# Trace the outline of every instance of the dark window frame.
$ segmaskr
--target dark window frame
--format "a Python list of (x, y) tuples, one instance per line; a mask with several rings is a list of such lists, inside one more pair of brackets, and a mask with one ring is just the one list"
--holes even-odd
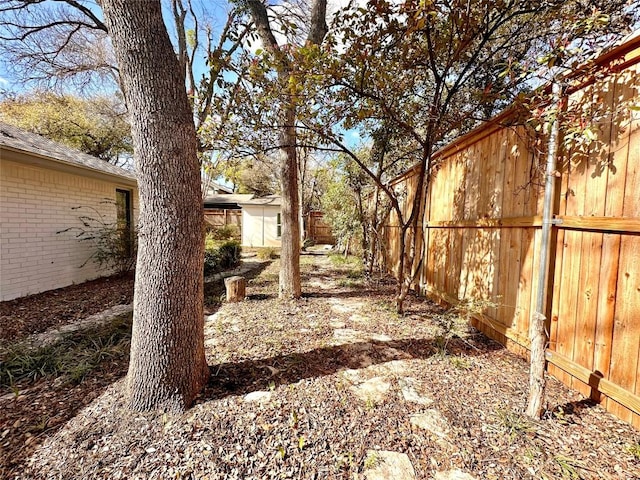
[(277, 226), (277, 233), (276, 231), (277, 237), (275, 238), (281, 238), (282, 236), (282, 219), (281, 212), (278, 212), (277, 215), (277, 223), (276, 228)]

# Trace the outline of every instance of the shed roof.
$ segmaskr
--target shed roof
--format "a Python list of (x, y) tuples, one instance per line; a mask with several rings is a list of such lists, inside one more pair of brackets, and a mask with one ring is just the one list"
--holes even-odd
[(253, 198), (253, 194), (212, 194), (214, 195), (209, 195), (204, 198), (204, 205), (216, 205), (235, 204), (239, 204), (247, 202)]
[(0, 121), (0, 148), (11, 151), (24, 153), (60, 164), (118, 177), (130, 183), (137, 180), (132, 172), (114, 165), (106, 161), (79, 151), (39, 135)]

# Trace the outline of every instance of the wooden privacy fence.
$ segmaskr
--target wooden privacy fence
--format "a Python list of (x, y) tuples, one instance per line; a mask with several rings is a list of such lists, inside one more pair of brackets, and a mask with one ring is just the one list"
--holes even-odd
[(331, 226), (324, 221), (322, 212), (318, 211), (310, 211), (307, 215), (306, 221), (307, 231), (307, 237), (313, 240), (317, 244), (324, 244), (335, 245), (335, 239), (332, 233)]
[(218, 228), (230, 225), (237, 227), (239, 236), (241, 235), (242, 223), (242, 210), (238, 209), (219, 209), (205, 208), (204, 213), (205, 222), (209, 227)]
[[(547, 353), (548, 371), (564, 383), (597, 400), (616, 415), (640, 428), (640, 114), (636, 108), (640, 103), (640, 43), (637, 38), (599, 60), (604, 73), (577, 84), (566, 94), (567, 115), (590, 129), (592, 143), (571, 142), (571, 128), (562, 129), (554, 203), (550, 274), (546, 289), (549, 344)], [(506, 113), (436, 153), (437, 172), (431, 178), (423, 208), (424, 213), (419, 238), (426, 256), (418, 276), (420, 291), (452, 304), (464, 299), (489, 302), (483, 313), (473, 320), (475, 327), (522, 355), (527, 355), (529, 321), (535, 305), (541, 249), (542, 201), (544, 194), (545, 139), (533, 134), (523, 126), (505, 126), (510, 117)], [(398, 227), (392, 216), (385, 229), (388, 263), (398, 265)], [(410, 170), (394, 182), (396, 189), (406, 189), (409, 205), (416, 185), (416, 174)]]

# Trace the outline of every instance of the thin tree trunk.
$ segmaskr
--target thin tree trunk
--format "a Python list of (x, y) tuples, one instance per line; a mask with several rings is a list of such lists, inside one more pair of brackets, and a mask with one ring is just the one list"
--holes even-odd
[[(280, 165), (280, 178), (282, 190), (282, 215), (281, 262), (279, 285), (279, 298), (299, 298), (301, 294), (300, 265), (299, 261), (300, 249), (300, 210), (298, 166), (296, 147), (296, 132), (295, 125), (296, 117), (295, 100), (295, 91), (288, 91), (289, 98), (285, 102), (279, 117), (283, 120), (279, 135), (281, 160)], [(283, 86), (289, 85), (294, 69), (286, 55), (280, 48), (272, 30), (267, 9), (260, 0), (246, 0), (257, 32), (263, 43), (264, 47), (272, 53), (278, 61), (277, 70), (278, 78)], [(315, 0), (311, 8), (310, 28), (307, 43), (320, 44), (327, 32), (326, 18), (326, 0)]]
[(285, 107), (283, 114), (284, 120), (284, 126), (281, 130), (280, 137), (280, 150), (281, 154), (280, 175), (282, 194), (281, 218), (282, 222), (281, 253), (281, 264), (279, 280), (279, 297), (285, 299), (299, 298), (301, 294), (300, 263), (300, 223), (299, 218), (300, 206), (298, 190), (299, 190), (295, 122), (295, 107), (290, 105)]
[(131, 116), (134, 156), (139, 189), (140, 213), (138, 226), (139, 241), (134, 300), (134, 313), (131, 352), (127, 383), (130, 408), (140, 411), (156, 409), (181, 410), (189, 406), (206, 381), (208, 373), (204, 352), (203, 317), (203, 249), (202, 234), (203, 214), (200, 187), (200, 173), (194, 124), (183, 81), (184, 75), (175, 55), (163, 21), (160, 0), (102, 0), (103, 9), (124, 83), (124, 89)]
[(546, 317), (539, 313), (534, 313), (530, 320), (529, 336), (531, 340), (530, 347), (530, 362), (529, 393), (526, 411), (526, 415), (535, 419), (539, 419), (542, 415), (545, 387), (545, 367), (546, 361), (545, 357), (546, 343), (545, 321)]
[(404, 313), (404, 300), (406, 296), (404, 289), (406, 253), (406, 241), (407, 227), (404, 225), (400, 227), (400, 233), (399, 237), (400, 241), (399, 264), (397, 268), (397, 284), (396, 307), (396, 311), (399, 315)]

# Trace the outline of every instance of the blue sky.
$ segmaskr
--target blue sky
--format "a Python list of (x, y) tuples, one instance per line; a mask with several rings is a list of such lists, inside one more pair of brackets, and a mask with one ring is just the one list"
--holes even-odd
[[(213, 33), (214, 42), (216, 41), (220, 31), (226, 21), (229, 5), (226, 0), (193, 0), (193, 5), (195, 10), (201, 17), (201, 27), (206, 23), (210, 25)], [(20, 93), (32, 89), (36, 85), (24, 85), (24, 83), (12, 75), (8, 64), (9, 59), (4, 56), (0, 52), (0, 90), (7, 89)], [(173, 40), (175, 40), (175, 32), (173, 20), (170, 7), (168, 0), (162, 0), (163, 10), (166, 26)], [(196, 79), (200, 77), (206, 68), (203, 51), (196, 58)], [(90, 1), (81, 2), (90, 7), (97, 17), (102, 18), (102, 14), (100, 9), (95, 2)], [(54, 5), (53, 1), (45, 1), (45, 3), (38, 6), (38, 10)]]

